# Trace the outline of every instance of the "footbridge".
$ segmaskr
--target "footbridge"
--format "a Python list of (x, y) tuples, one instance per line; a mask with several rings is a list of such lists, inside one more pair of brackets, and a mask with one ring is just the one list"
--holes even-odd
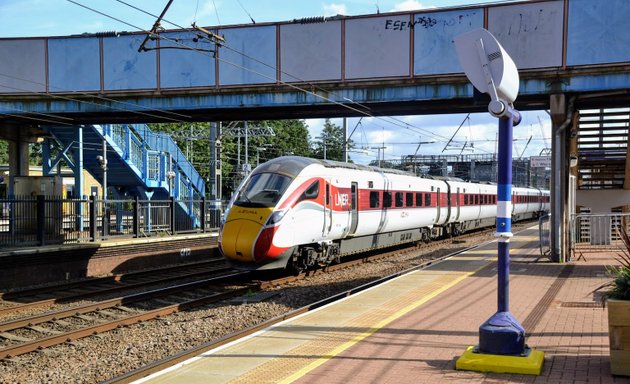
[(44, 118), (58, 122), (89, 123), (251, 119), (379, 114), (411, 114), (483, 111), (486, 104), (477, 100), (459, 65), (452, 40), (455, 35), (484, 26), (500, 41), (520, 70), (521, 84), (517, 107), (523, 110), (549, 108), (549, 95), (560, 93), (579, 94), (578, 107), (626, 105), (630, 80), (630, 37), (625, 31), (630, 11), (630, 5), (624, 0), (555, 0), (508, 3), (350, 17), (316, 18), (273, 23), (206, 28), (225, 39), (218, 44), (199, 31), (166, 30), (145, 46), (149, 49), (137, 52), (146, 36), (143, 32), (14, 39), (0, 39), (0, 121), (17, 121), (28, 123)]
[[(49, 37), (0, 39), (0, 138), (10, 139), (12, 157), (22, 159), (23, 143), (45, 133), (43, 126), (54, 136), (58, 126), (72, 127), (157, 122), (207, 121), (448, 113), (485, 111), (487, 104), (466, 79), (456, 57), (453, 41), (455, 35), (483, 26), (498, 39), (520, 70), (520, 93), (515, 106), (521, 110), (550, 109), (553, 127), (553, 199), (552, 252), (557, 254), (568, 245), (559, 228), (568, 228), (569, 210), (567, 205), (570, 175), (578, 177), (577, 188), (630, 190), (627, 114), (617, 112), (614, 123), (607, 121), (607, 109), (629, 106), (630, 97), (630, 36), (626, 32), (630, 11), (630, 2), (623, 0), (536, 0), (347, 17), (313, 18), (272, 23), (204, 28), (210, 33), (194, 30), (167, 30), (154, 34), (142, 50), (147, 31), (118, 32)], [(573, 165), (575, 159), (588, 169), (577, 171)], [(599, 176), (614, 169), (612, 179)], [(588, 119), (579, 119), (580, 111), (587, 111)], [(107, 137), (107, 130), (94, 128)], [(605, 139), (612, 132), (614, 140)]]

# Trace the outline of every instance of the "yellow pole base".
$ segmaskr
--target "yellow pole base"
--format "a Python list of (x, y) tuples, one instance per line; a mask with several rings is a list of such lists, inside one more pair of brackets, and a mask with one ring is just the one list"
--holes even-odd
[(544, 352), (531, 349), (526, 356), (501, 355), (497, 355), (478, 353), (474, 352), (474, 346), (470, 346), (456, 362), (456, 370), (466, 370), (484, 372), (507, 373), (523, 374), (540, 375), (541, 373), (544, 360)]

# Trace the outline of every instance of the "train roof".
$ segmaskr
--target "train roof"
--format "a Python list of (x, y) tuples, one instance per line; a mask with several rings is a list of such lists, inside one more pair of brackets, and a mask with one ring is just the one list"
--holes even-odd
[(317, 164), (329, 168), (340, 168), (360, 170), (385, 173), (414, 176), (411, 173), (398, 170), (386, 169), (358, 164), (341, 162), (337, 161), (317, 159), (297, 156), (283, 156), (268, 161), (257, 167), (254, 171), (256, 173), (275, 172), (287, 175), (293, 177), (297, 176), (305, 167), (313, 164)]

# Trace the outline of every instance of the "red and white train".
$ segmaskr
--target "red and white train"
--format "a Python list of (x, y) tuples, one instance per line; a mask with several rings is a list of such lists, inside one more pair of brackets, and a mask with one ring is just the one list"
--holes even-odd
[[(240, 186), (227, 207), (219, 237), (219, 247), (223, 255), (235, 266), (246, 269), (273, 269), (286, 268), (297, 270), (329, 264), (343, 256), (406, 243), (424, 241), (447, 235), (456, 235), (472, 229), (496, 225), (496, 185), (492, 184), (421, 178), (405, 172), (346, 163), (291, 156), (274, 159), (257, 167)], [(549, 191), (529, 188), (512, 188), (512, 221), (536, 217), (549, 209)]]

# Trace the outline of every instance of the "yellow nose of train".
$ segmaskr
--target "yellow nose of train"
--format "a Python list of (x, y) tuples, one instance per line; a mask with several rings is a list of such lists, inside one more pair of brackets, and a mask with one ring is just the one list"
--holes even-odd
[(223, 227), (221, 235), (220, 246), (223, 255), (228, 258), (239, 262), (250, 263), (255, 261), (254, 250), (257, 239), (264, 225), (272, 212), (272, 208), (244, 208), (235, 206), (229, 212)]

